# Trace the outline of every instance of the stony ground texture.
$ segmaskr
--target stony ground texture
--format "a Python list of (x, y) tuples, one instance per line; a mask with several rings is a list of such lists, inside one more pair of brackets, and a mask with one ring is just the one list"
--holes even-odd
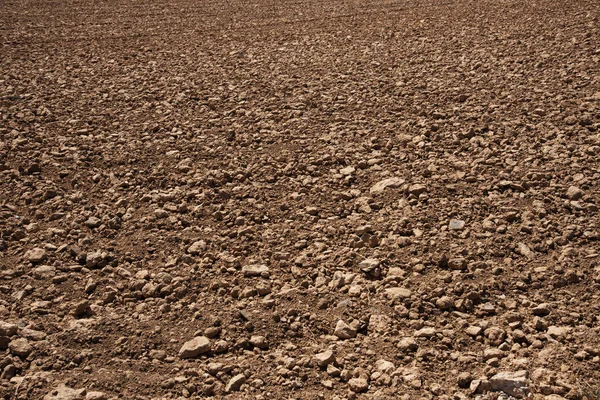
[(0, 394), (5, 399), (161, 399), (190, 398), (272, 399), (461, 399), (472, 398), (599, 399), (600, 395), (600, 10), (597, 0), (482, 1), (384, 0), (254, 0), (250, 1), (132, 0), (3, 0), (0, 7)]

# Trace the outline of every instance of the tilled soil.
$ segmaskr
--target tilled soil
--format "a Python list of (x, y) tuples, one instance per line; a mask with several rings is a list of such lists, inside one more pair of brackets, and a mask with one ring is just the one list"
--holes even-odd
[(454, 399), (473, 398), (600, 399), (600, 181), (600, 7), (597, 0), (365, 1), (277, 1), (3, 0), (0, 9), (0, 394), (5, 399), (154, 399), (195, 398), (268, 399)]

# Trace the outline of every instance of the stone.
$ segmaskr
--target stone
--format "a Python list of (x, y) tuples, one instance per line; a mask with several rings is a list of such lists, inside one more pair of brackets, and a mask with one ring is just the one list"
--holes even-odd
[(470, 385), (473, 379), (470, 373), (466, 371), (462, 372), (458, 375), (458, 386), (461, 388), (468, 388)]
[(28, 341), (27, 339), (22, 338), (18, 338), (10, 342), (8, 346), (11, 353), (20, 357), (25, 358), (33, 351), (33, 347)]
[(91, 315), (91, 311), (90, 304), (88, 300), (82, 300), (76, 304), (75, 308), (73, 311), (73, 315), (78, 318), (80, 318)]
[(448, 268), (452, 269), (453, 270), (466, 270), (467, 268), (467, 260), (464, 258), (460, 257), (456, 257), (448, 260)]
[(448, 229), (453, 230), (462, 230), (464, 227), (465, 226), (465, 222), (461, 220), (458, 220), (454, 219), (449, 222)]
[(239, 391), (242, 385), (246, 382), (246, 378), (244, 374), (238, 374), (231, 378), (227, 384), (224, 390), (228, 393)]
[(380, 194), (384, 192), (388, 188), (397, 188), (405, 182), (404, 179), (394, 177), (382, 180), (378, 182), (370, 188), (370, 194)]
[(191, 255), (197, 255), (202, 253), (206, 248), (206, 242), (202, 240), (193, 243), (188, 247), (187, 252)]
[(268, 348), (268, 344), (267, 340), (264, 336), (260, 336), (256, 335), (258, 336), (252, 336), (249, 341), (251, 345), (262, 350), (264, 350)]
[(454, 300), (448, 296), (442, 296), (436, 301), (436, 305), (439, 309), (444, 310), (448, 310), (454, 308), (455, 304)]
[(382, 314), (371, 314), (368, 326), (370, 331), (381, 333), (385, 332), (390, 328), (391, 324), (391, 318), (386, 315)]
[(44, 396), (43, 400), (84, 400), (86, 393), (86, 389), (74, 389), (67, 387), (65, 384), (61, 384), (53, 390), (45, 396)]
[(571, 328), (567, 326), (549, 326), (547, 330), (547, 334), (551, 337), (558, 340), (562, 339), (571, 332)]
[(532, 313), (537, 316), (542, 317), (550, 314), (551, 312), (551, 308), (549, 304), (545, 303), (541, 303), (532, 309)]
[(33, 269), (33, 274), (36, 279), (49, 279), (53, 277), (56, 273), (56, 269), (54, 266), (46, 265), (41, 265)]
[(47, 259), (47, 254), (45, 250), (41, 248), (33, 248), (25, 253), (25, 258), (32, 263), (35, 264), (42, 262)]
[(389, 288), (385, 289), (385, 292), (388, 298), (394, 300), (398, 299), (401, 300), (410, 298), (412, 293), (410, 289), (403, 288), (397, 287), (392, 287), (394, 288)]
[(367, 258), (359, 263), (358, 266), (362, 271), (368, 272), (372, 271), (380, 266), (380, 262), (378, 259), (374, 258)]
[(339, 319), (334, 330), (334, 335), (343, 340), (352, 338), (356, 337), (357, 331), (343, 321)]
[(97, 391), (86, 392), (85, 400), (107, 400), (110, 398), (109, 397), (106, 393)]
[(334, 355), (332, 351), (329, 350), (324, 352), (318, 353), (313, 356), (313, 364), (319, 367), (320, 368), (324, 368), (335, 361), (335, 359)]
[(414, 337), (430, 338), (434, 336), (436, 332), (435, 328), (431, 327), (425, 327), (414, 332)]
[(249, 277), (254, 277), (269, 273), (269, 268), (265, 265), (254, 265), (250, 264), (252, 265), (244, 265), (242, 268), (242, 272), (244, 276)]
[(470, 336), (475, 337), (479, 335), (482, 331), (482, 328), (478, 326), (470, 326), (465, 329), (465, 333), (466, 333)]
[(86, 254), (86, 267), (89, 268), (94, 268), (103, 266), (105, 259), (105, 255), (99, 250), (95, 252), (90, 252)]
[(211, 345), (210, 341), (207, 337), (203, 336), (198, 336), (188, 341), (183, 345), (179, 351), (179, 356), (181, 359), (194, 358), (200, 355), (207, 353), (211, 350)]
[(96, 228), (100, 226), (102, 222), (99, 218), (95, 217), (89, 217), (83, 224), (90, 228)]
[(340, 169), (340, 174), (347, 176), (350, 175), (355, 172), (355, 168), (351, 166), (350, 166)]
[(16, 335), (18, 330), (18, 326), (15, 324), (10, 323), (2, 321), (0, 321), (0, 336), (6, 336), (8, 337)]
[(416, 196), (418, 196), (423, 193), (427, 191), (427, 187), (421, 184), (414, 184), (410, 186), (409, 186), (408, 190), (409, 194)]
[(367, 380), (363, 378), (353, 378), (348, 381), (348, 384), (349, 388), (352, 392), (359, 393), (360, 393), (364, 392), (368, 390), (369, 385)]
[(517, 246), (517, 253), (521, 254), (521, 255), (530, 259), (534, 258), (534, 254), (533, 252), (526, 244), (522, 243), (518, 243)]
[(406, 337), (402, 339), (401, 339), (397, 346), (398, 348), (404, 352), (408, 352), (415, 351), (418, 349), (418, 345), (414, 338), (410, 337)]
[(567, 191), (566, 194), (567, 198), (571, 200), (578, 200), (582, 198), (584, 196), (585, 192), (579, 188), (574, 186), (570, 186)]
[(381, 373), (385, 373), (390, 374), (395, 370), (395, 366), (393, 363), (383, 359), (380, 359), (375, 362), (375, 369)]
[(510, 372), (500, 372), (493, 376), (489, 381), (493, 391), (501, 391), (511, 396), (518, 398), (524, 398), (528, 392), (528, 374), (526, 370), (520, 370), (522, 371)]

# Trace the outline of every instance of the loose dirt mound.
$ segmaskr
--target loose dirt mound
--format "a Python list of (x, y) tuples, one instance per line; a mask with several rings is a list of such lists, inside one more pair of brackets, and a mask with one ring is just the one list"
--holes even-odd
[(600, 241), (600, 34), (598, 1), (299, 1), (123, 1), (3, 1), (0, 6), (0, 394), (6, 399), (138, 399), (226, 397), (233, 399), (444, 399), (516, 397), (591, 399), (600, 397)]

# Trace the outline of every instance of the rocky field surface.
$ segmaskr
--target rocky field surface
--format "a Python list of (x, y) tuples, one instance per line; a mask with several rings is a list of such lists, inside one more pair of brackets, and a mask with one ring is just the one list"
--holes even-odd
[(224, 1), (157, 0), (3, 1), (0, 9), (0, 398), (59, 400), (231, 398), (236, 399), (600, 399), (600, 9), (597, 0), (481, 1), (388, 0)]

